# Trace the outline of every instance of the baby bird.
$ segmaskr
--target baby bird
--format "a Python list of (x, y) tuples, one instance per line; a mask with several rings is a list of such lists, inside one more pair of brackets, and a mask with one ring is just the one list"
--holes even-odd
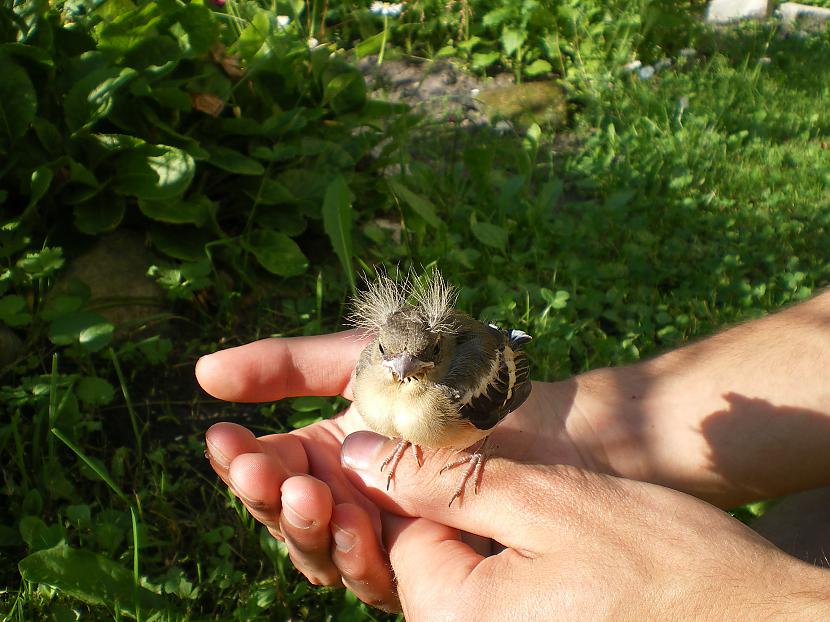
[(388, 487), (398, 463), (410, 444), (420, 466), (417, 447), (466, 449), (480, 443), (473, 455), (444, 466), (442, 471), (465, 464), (469, 464), (449, 504), (461, 495), (471, 476), (477, 492), (484, 461), (483, 452), (487, 437), (501, 420), (525, 401), (531, 390), (528, 361), (520, 346), (532, 338), (520, 330), (503, 331), (492, 325), (485, 324), (454, 308), (456, 292), (436, 270), (421, 283), (407, 279), (399, 283), (382, 274), (355, 298), (351, 320), (352, 324), (375, 333), (375, 338), (362, 352), (356, 368), (354, 399), (358, 411), (370, 430), (401, 441), (381, 467), (389, 466)]

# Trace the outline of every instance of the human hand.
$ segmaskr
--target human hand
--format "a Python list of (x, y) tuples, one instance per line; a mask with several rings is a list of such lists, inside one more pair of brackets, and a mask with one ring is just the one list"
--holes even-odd
[[(379, 510), (346, 479), (340, 464), (341, 443), (347, 434), (363, 426), (354, 408), (335, 417), (287, 434), (275, 434), (256, 438), (248, 429), (233, 423), (216, 423), (206, 433), (207, 455), (213, 468), (257, 520), (267, 527), (271, 534), (286, 543), (292, 563), (315, 585), (347, 586), (368, 603), (390, 610), (398, 607), (386, 556), (379, 543), (380, 525)], [(353, 331), (317, 337), (262, 340), (200, 358), (195, 371), (200, 385), (212, 396), (229, 401), (260, 402), (305, 395), (340, 395), (351, 399), (351, 384), (355, 362), (366, 341)]]
[[(479, 495), (469, 495), (460, 507), (448, 508), (444, 502), (455, 481), (440, 473), (441, 463), (429, 460), (420, 468), (409, 462), (401, 464), (391, 492), (378, 468), (394, 443), (367, 431), (348, 436), (343, 446), (343, 461), (354, 484), (383, 509), (384, 535), (406, 619), (411, 622), (426, 620), (693, 619), (747, 619), (781, 617), (790, 620), (827, 618), (830, 608), (826, 587), (830, 573), (792, 558), (725, 513), (694, 497), (663, 487), (618, 478), (564, 465), (529, 465), (497, 457), (490, 458)], [(470, 532), (491, 538), (497, 554), (484, 556), (463, 542), (459, 533)]]
[[(285, 540), (293, 563), (313, 584), (346, 586), (365, 602), (387, 609), (398, 608), (391, 572), (380, 539), (380, 511), (345, 475), (340, 464), (341, 441), (353, 431), (365, 428), (354, 407), (337, 416), (291, 433), (256, 438), (249, 430), (232, 423), (217, 423), (205, 434), (211, 465), (257, 520), (266, 525), (274, 536)], [(340, 395), (351, 398), (351, 381), (357, 357), (367, 342), (352, 331), (330, 335), (284, 339), (267, 339), (202, 357), (195, 368), (198, 381), (209, 394), (224, 400), (247, 402), (267, 401), (301, 395)], [(573, 396), (567, 386), (536, 382), (529, 401), (499, 424), (492, 436), (491, 445), (498, 455), (539, 464), (568, 463), (595, 469), (590, 441), (591, 425), (572, 413), (565, 426), (565, 415)], [(426, 460), (439, 466), (446, 462), (450, 452), (427, 452)]]

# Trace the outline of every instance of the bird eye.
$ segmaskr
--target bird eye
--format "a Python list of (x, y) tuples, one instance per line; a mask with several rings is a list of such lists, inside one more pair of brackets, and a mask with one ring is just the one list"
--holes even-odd
[(382, 355), (385, 354), (385, 351), (381, 343), (379, 341), (378, 346), (379, 350)]

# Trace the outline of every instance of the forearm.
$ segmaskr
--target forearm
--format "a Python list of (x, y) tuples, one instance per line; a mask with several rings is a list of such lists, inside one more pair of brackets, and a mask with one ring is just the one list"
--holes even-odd
[(824, 294), (809, 301), (640, 364), (622, 368), (598, 370), (575, 378), (574, 410), (590, 421), (596, 445), (592, 453), (608, 460), (603, 467), (622, 476), (655, 482), (681, 489), (723, 506), (830, 483), (830, 294)]

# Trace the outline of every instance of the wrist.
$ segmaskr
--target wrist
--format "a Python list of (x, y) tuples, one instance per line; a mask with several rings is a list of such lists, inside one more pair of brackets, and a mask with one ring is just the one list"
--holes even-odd
[(665, 362), (659, 358), (639, 364), (618, 368), (602, 368), (585, 373), (570, 380), (571, 407), (566, 420), (568, 431), (575, 443), (589, 454), (595, 462), (589, 468), (628, 479), (653, 483), (686, 492), (720, 507), (729, 507), (761, 497), (759, 489), (741, 488), (736, 481), (724, 476), (713, 464), (713, 449), (703, 429), (708, 417), (718, 413), (722, 407), (720, 394), (717, 387), (704, 379), (670, 373), (663, 369)]
[(590, 371), (554, 385), (561, 403), (568, 397), (569, 411), (564, 419), (569, 436), (594, 463), (588, 466), (595, 470), (628, 479), (658, 483), (663, 483), (660, 466), (651, 457), (662, 448), (658, 445), (651, 447), (651, 438), (643, 429), (652, 427), (646, 391), (647, 384), (642, 377), (639, 365), (620, 368), (602, 368)]

